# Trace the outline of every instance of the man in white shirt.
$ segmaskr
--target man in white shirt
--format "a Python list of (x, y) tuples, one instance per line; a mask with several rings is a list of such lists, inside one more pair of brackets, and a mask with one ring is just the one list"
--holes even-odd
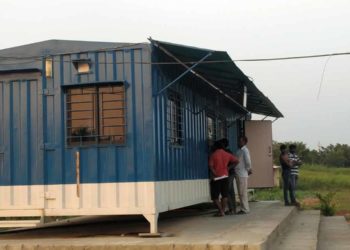
[(249, 213), (250, 209), (249, 210), (248, 195), (248, 176), (253, 173), (252, 172), (251, 160), (249, 151), (246, 145), (249, 139), (245, 136), (241, 136), (239, 140), (239, 149), (236, 154), (239, 160), (239, 164), (236, 167), (236, 173), (238, 181), (237, 185), (238, 187), (240, 202), (241, 210), (236, 214), (245, 214)]

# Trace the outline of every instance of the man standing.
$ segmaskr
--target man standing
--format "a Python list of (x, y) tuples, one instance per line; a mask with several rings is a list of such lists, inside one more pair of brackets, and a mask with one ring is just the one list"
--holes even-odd
[[(228, 166), (230, 163), (237, 164), (239, 160), (231, 154), (225, 151), (222, 141), (218, 146), (218, 147), (211, 155), (209, 161), (209, 167), (211, 171), (213, 176), (212, 191), (212, 198), (217, 206), (219, 211), (219, 213), (215, 216), (224, 216), (227, 203), (228, 191)], [(218, 199), (221, 193), (221, 201)]]
[(246, 145), (248, 142), (248, 138), (245, 136), (241, 136), (239, 139), (239, 148), (240, 148), (237, 152), (237, 156), (239, 160), (239, 164), (236, 167), (236, 171), (238, 182), (238, 188), (240, 201), (241, 209), (237, 214), (245, 214), (249, 213), (250, 209), (249, 210), (248, 195), (248, 176), (253, 173), (252, 172), (251, 160), (249, 151)]
[[(232, 215), (236, 213), (236, 199), (234, 185), (234, 181), (236, 173), (235, 172), (235, 165), (231, 163), (231, 164), (228, 165), (228, 171), (229, 175), (228, 180), (228, 211), (225, 212), (225, 214), (230, 215)], [(220, 141), (223, 143), (224, 149), (227, 152), (231, 154), (233, 154), (231, 150), (228, 148), (229, 144), (229, 141), (225, 138)]]
[[(283, 189), (284, 200), (285, 206), (288, 206), (292, 204), (296, 203), (295, 194), (292, 189), (291, 182), (291, 169), (293, 166), (289, 159), (286, 145), (282, 144), (280, 147), (280, 159), (279, 157), (281, 167), (282, 169)], [(289, 196), (288, 198), (288, 193), (289, 191)], [(290, 202), (289, 199), (290, 196)]]
[[(296, 189), (299, 172), (299, 167), (302, 163), (300, 159), (296, 153), (296, 146), (295, 144), (291, 144), (289, 147), (289, 152), (288, 156), (289, 160), (292, 164), (290, 175), (290, 182), (292, 192), (294, 197), (296, 197)], [(296, 201), (292, 201), (292, 205), (299, 206), (300, 204), (295, 200)]]

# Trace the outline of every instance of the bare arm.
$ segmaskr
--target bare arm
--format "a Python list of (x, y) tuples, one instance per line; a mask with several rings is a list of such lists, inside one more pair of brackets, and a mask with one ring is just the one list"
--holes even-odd
[(248, 149), (245, 149), (244, 152), (243, 156), (245, 163), (246, 169), (249, 171), (253, 170), (252, 169), (251, 159), (250, 154)]
[(290, 162), (289, 158), (287, 154), (283, 154), (281, 157), (281, 158), (285, 164), (291, 168), (293, 167), (293, 165), (291, 161)]

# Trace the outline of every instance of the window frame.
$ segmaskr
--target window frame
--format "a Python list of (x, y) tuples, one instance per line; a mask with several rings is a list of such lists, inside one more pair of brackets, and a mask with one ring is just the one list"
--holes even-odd
[[(217, 129), (216, 120), (216, 116), (210, 112), (206, 114), (206, 126), (207, 130), (206, 133), (207, 137), (207, 141), (210, 146), (217, 140)], [(213, 120), (212, 121), (213, 130), (212, 134), (212, 138), (210, 138), (209, 133), (209, 119)]]
[[(218, 139), (226, 138), (228, 137), (227, 122), (226, 118), (222, 116), (218, 116), (217, 118), (216, 116), (217, 121), (217, 125), (216, 127), (217, 131), (216, 134), (218, 137)], [(221, 122), (221, 127), (220, 124), (220, 120)], [(220, 130), (224, 129), (223, 130), (223, 131)], [(220, 133), (223, 132), (223, 134)]]
[[(127, 101), (126, 94), (127, 85), (123, 82), (107, 82), (99, 84), (95, 83), (73, 85), (69, 85), (63, 86), (64, 100), (64, 128), (65, 134), (64, 140), (66, 148), (73, 148), (77, 147), (81, 148), (90, 147), (105, 147), (112, 146), (121, 147), (126, 146), (127, 140)], [(112, 110), (123, 110), (123, 114), (121, 118), (125, 121), (122, 125), (115, 125), (123, 128), (123, 135), (105, 135), (104, 133), (100, 134), (99, 132), (92, 136), (96, 139), (90, 143), (82, 143), (82, 139), (80, 137), (80, 142), (74, 143), (69, 142), (69, 138), (72, 138), (68, 132), (69, 128), (69, 124), (68, 117), (69, 119), (68, 100), (68, 91), (74, 89), (95, 88), (96, 90), (95, 94), (99, 95), (104, 92), (99, 92), (100, 88), (109, 87), (107, 86), (114, 87), (118, 86), (123, 88), (123, 92), (115, 92), (118, 93), (123, 93), (123, 98), (120, 100), (123, 104), (123, 106)], [(92, 118), (94, 123), (96, 123), (93, 128), (97, 128), (99, 131), (101, 130), (100, 125), (103, 115), (100, 114), (101, 106), (100, 102), (100, 98), (94, 98), (98, 100), (93, 100), (93, 105), (97, 105), (96, 108), (93, 108), (94, 117)], [(124, 138), (122, 143), (112, 142), (101, 142), (99, 137), (103, 137), (104, 136), (121, 136)]]
[[(166, 123), (167, 139), (170, 146), (175, 147), (184, 147), (184, 140), (185, 136), (184, 133), (185, 132), (184, 125), (184, 112), (183, 107), (184, 105), (182, 96), (178, 92), (172, 91), (168, 91), (166, 105)], [(175, 107), (175, 115), (173, 112), (173, 107)], [(174, 116), (177, 118), (173, 121)]]
[[(220, 115), (215, 115), (215, 112), (211, 111), (207, 111), (206, 114), (206, 123), (207, 129), (206, 133), (208, 145), (211, 146), (215, 143), (215, 141), (228, 137), (227, 123), (227, 119), (224, 116)], [(209, 136), (209, 119), (213, 120), (212, 121), (213, 131), (213, 136), (211, 139)], [(220, 130), (223, 129), (224, 129), (224, 134), (222, 135)], [(220, 126), (220, 122), (218, 121), (221, 121), (222, 126)]]
[[(79, 75), (91, 74), (92, 72), (92, 63), (91, 59), (87, 58), (88, 59), (78, 59), (72, 60), (72, 63), (76, 71), (76, 74)], [(88, 69), (87, 71), (79, 71), (81, 65), (87, 65)]]

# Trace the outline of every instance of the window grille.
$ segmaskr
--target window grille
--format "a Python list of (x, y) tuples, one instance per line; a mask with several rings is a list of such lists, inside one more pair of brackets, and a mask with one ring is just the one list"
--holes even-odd
[(209, 145), (213, 144), (213, 143), (217, 138), (216, 131), (216, 127), (215, 118), (211, 117), (212, 116), (207, 116), (207, 136), (209, 144)]
[(226, 124), (226, 120), (222, 118), (218, 118), (217, 123), (218, 123), (217, 125), (218, 129), (217, 133), (218, 139), (227, 138), (227, 131)]
[(168, 95), (167, 108), (167, 118), (168, 138), (169, 140), (171, 145), (183, 145), (184, 130), (183, 117), (183, 107), (181, 98), (179, 94), (175, 93), (171, 93)]
[(126, 108), (125, 93), (125, 89), (124, 85), (107, 85), (102, 86), (92, 86), (67, 89), (66, 101), (67, 115), (67, 144), (70, 146), (96, 144), (124, 144), (126, 139), (126, 119), (125, 114)]

